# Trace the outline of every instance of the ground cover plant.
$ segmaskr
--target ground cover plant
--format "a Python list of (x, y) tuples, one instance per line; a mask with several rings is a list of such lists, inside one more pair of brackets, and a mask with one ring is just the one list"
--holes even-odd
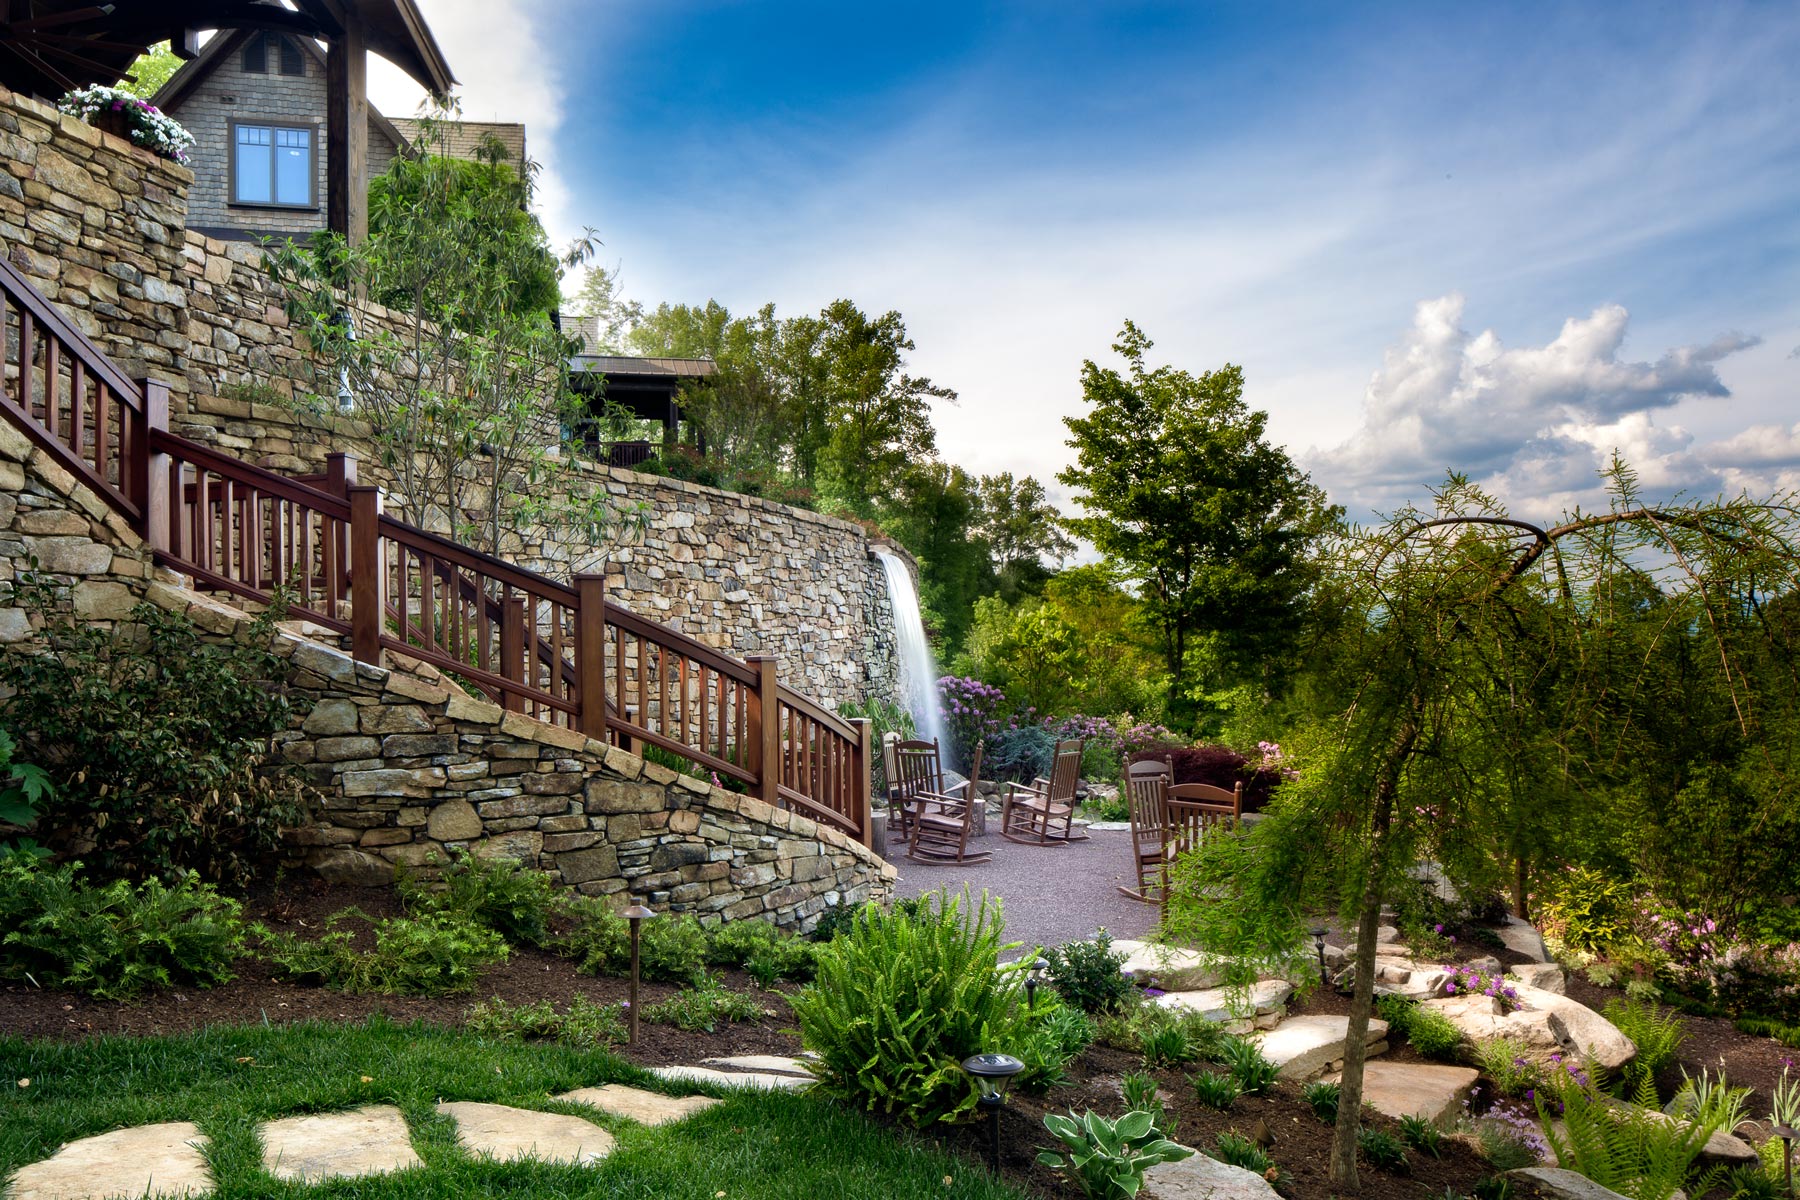
[[(473, 990), (482, 969), (505, 960), (509, 952), (505, 940), (497, 933), (454, 913), (440, 912), (421, 917), (390, 917), (375, 922), (354, 908), (332, 915), (317, 938), (259, 930), (260, 952), (287, 978), (345, 991), (411, 995), (432, 995)], [(357, 922), (365, 923), (372, 946), (358, 936)]]
[[(549, 1042), (508, 1042), (425, 1024), (400, 1024), (376, 1018), (363, 1023), (311, 1023), (282, 1027), (217, 1028), (173, 1037), (105, 1038), (66, 1044), (0, 1038), (9, 1083), (0, 1094), (0, 1179), (74, 1138), (156, 1121), (193, 1120), (210, 1139), (220, 1200), (340, 1194), (379, 1200), (452, 1196), (603, 1198), (617, 1195), (709, 1199), (722, 1190), (738, 1200), (830, 1195), (862, 1200), (945, 1197), (955, 1200), (1020, 1200), (1021, 1193), (994, 1179), (976, 1162), (906, 1138), (819, 1098), (781, 1092), (730, 1095), (718, 1106), (687, 1120), (651, 1129), (547, 1098), (560, 1092), (615, 1081), (659, 1091), (666, 1087), (602, 1049)], [(263, 1173), (255, 1130), (261, 1120), (300, 1113), (337, 1111), (372, 1104), (395, 1104), (410, 1123), (422, 1168), (326, 1188), (276, 1183)], [(613, 1154), (591, 1167), (487, 1161), (457, 1149), (452, 1124), (434, 1111), (442, 1098), (555, 1110), (594, 1119), (618, 1138)]]

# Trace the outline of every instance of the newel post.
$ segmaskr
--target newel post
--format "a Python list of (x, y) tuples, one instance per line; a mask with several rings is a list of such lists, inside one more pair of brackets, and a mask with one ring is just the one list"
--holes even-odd
[(575, 638), (576, 675), (580, 731), (588, 737), (604, 743), (607, 737), (605, 694), (605, 577), (601, 574), (582, 573), (575, 576), (577, 603)]
[(856, 718), (849, 722), (857, 734), (850, 782), (855, 791), (851, 798), (858, 823), (859, 839), (864, 845), (873, 848), (873, 828), (871, 790), (872, 753), (872, 720), (865, 718)]
[(359, 661), (378, 666), (381, 661), (381, 638), (385, 613), (380, 542), (381, 491), (374, 485), (348, 486), (351, 515), (350, 528), (350, 585), (353, 655)]
[(780, 735), (777, 660), (774, 655), (748, 655), (744, 661), (758, 671), (758, 683), (749, 734), (755, 747), (758, 797), (773, 806), (779, 806), (779, 788), (781, 773), (781, 739)]
[(130, 450), (130, 500), (138, 507), (142, 526), (138, 531), (149, 542), (152, 549), (167, 552), (172, 549), (171, 530), (169, 459), (167, 455), (153, 450), (152, 444), (155, 432), (167, 432), (169, 419), (169, 389), (165, 383), (145, 378), (138, 381), (143, 404), (142, 414)]
[[(524, 597), (508, 594), (502, 599), (501, 622), (501, 663), (500, 672), (503, 678), (516, 683), (530, 683), (529, 672), (525, 670), (527, 627), (526, 601)], [(523, 696), (510, 689), (505, 689), (501, 697), (502, 707), (509, 711), (522, 712), (525, 706)]]

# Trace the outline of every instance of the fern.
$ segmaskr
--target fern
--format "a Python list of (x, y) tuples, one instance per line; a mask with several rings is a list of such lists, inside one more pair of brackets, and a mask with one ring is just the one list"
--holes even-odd
[[(1547, 1140), (1560, 1165), (1634, 1200), (1668, 1200), (1685, 1181), (1702, 1148), (1719, 1126), (1705, 1121), (1681, 1122), (1654, 1111), (1654, 1084), (1647, 1078), (1641, 1078), (1633, 1102), (1622, 1104), (1570, 1082), (1560, 1087), (1558, 1097), (1562, 1107), (1562, 1128), (1558, 1128), (1541, 1092), (1537, 1100), (1539, 1117)], [(1695, 1184), (1693, 1194), (1702, 1194), (1715, 1182), (1716, 1170)]]

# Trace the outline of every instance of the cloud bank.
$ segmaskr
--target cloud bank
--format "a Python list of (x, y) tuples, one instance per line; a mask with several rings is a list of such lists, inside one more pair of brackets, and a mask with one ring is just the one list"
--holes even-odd
[(1728, 332), (1705, 344), (1676, 347), (1653, 361), (1632, 361), (1622, 355), (1630, 318), (1625, 308), (1610, 304), (1564, 322), (1558, 335), (1544, 346), (1507, 348), (1492, 329), (1473, 335), (1463, 325), (1465, 299), (1454, 294), (1418, 303), (1411, 328), (1387, 352), (1364, 392), (1360, 427), (1347, 441), (1308, 459), (1316, 477), (1356, 515), (1387, 511), (1418, 498), (1450, 469), (1466, 473), (1521, 512), (1549, 516), (1574, 503), (1591, 504), (1599, 497), (1598, 474), (1616, 452), (1636, 469), (1645, 488), (1658, 492), (1735, 490), (1770, 477), (1767, 469), (1800, 465), (1800, 425), (1793, 431), (1758, 429), (1698, 449), (1684, 427), (1656, 419), (1684, 403), (1723, 399), (1731, 395), (1716, 367), (1724, 358), (1760, 343), (1757, 337)]

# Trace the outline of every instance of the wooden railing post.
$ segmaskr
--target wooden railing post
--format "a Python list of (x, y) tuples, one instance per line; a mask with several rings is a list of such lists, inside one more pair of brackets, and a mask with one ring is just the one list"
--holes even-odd
[(777, 658), (772, 655), (748, 655), (744, 661), (758, 671), (758, 686), (754, 698), (749, 733), (756, 756), (753, 768), (757, 776), (756, 784), (758, 797), (772, 805), (778, 805), (781, 770), (781, 744), (779, 714)]
[(342, 498), (347, 496), (349, 487), (358, 484), (357, 465), (358, 461), (354, 453), (342, 452), (330, 452), (326, 457), (327, 464), (325, 490), (330, 494)]
[[(526, 631), (526, 600), (522, 597), (509, 595), (502, 601), (500, 674), (513, 682), (525, 682), (521, 672), (521, 665), (524, 659)], [(509, 711), (524, 711), (524, 697), (508, 689), (502, 696), (502, 706)]]
[(605, 676), (605, 575), (582, 573), (573, 578), (578, 598), (575, 637), (576, 679), (580, 731), (590, 738), (605, 742), (607, 734)]
[(150, 544), (153, 550), (168, 551), (172, 550), (169, 459), (166, 454), (153, 452), (151, 444), (155, 432), (167, 432), (169, 416), (169, 391), (166, 384), (146, 378), (138, 380), (143, 404), (141, 418), (134, 433), (129, 457), (130, 485), (129, 499), (140, 509), (142, 526), (138, 531)]
[(379, 488), (371, 485), (348, 486), (351, 511), (350, 534), (350, 584), (353, 655), (357, 660), (379, 666), (381, 661), (381, 638), (384, 619), (383, 578), (384, 574), (380, 550), (381, 493)]
[(849, 721), (857, 735), (853, 757), (850, 782), (854, 792), (850, 799), (850, 809), (858, 824), (858, 838), (866, 846), (872, 846), (873, 826), (872, 818), (871, 781), (872, 721), (866, 718), (856, 718)]

